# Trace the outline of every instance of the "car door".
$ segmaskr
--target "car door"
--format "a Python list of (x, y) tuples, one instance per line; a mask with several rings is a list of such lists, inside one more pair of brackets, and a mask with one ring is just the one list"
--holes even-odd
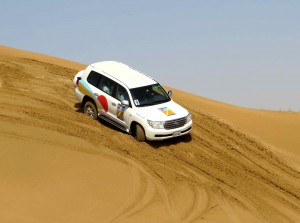
[[(131, 104), (128, 92), (126, 89), (126, 88), (119, 84), (117, 84), (117, 86), (114, 99), (115, 98), (114, 102), (116, 105), (116, 106), (112, 112), (114, 113), (116, 118), (124, 124), (125, 127), (128, 128), (129, 120), (129, 116), (131, 109)], [(123, 102), (125, 100), (129, 102), (129, 106), (126, 106), (122, 104), (122, 100)]]
[(125, 110), (128, 110), (125, 106), (121, 104), (120, 97), (117, 98), (117, 94), (119, 97), (121, 89), (126, 91), (127, 95), (125, 94), (124, 98), (129, 99), (128, 94), (125, 89), (125, 88), (120, 85), (116, 82), (105, 76), (102, 76), (101, 82), (99, 84), (98, 88), (100, 92), (98, 94), (98, 100), (100, 104), (103, 109), (101, 113), (104, 117), (103, 118), (120, 128), (124, 130), (128, 130), (128, 126), (125, 121), (125, 117), (127, 117), (125, 114)]
[(114, 102), (114, 96), (116, 88), (116, 82), (107, 77), (103, 75), (97, 87), (98, 88), (97, 97), (99, 103), (102, 108), (102, 112), (101, 113), (109, 118), (114, 118), (114, 116), (112, 112), (113, 108), (117, 105)]
[(127, 130), (128, 130), (128, 122), (129, 116), (130, 106), (126, 106), (122, 104), (123, 99), (124, 100), (128, 100), (126, 101), (130, 102), (129, 96), (127, 91), (124, 87), (119, 84), (115, 82), (115, 88), (113, 94), (111, 95), (109, 99), (108, 112), (111, 118), (113, 118), (115, 123), (122, 126)]

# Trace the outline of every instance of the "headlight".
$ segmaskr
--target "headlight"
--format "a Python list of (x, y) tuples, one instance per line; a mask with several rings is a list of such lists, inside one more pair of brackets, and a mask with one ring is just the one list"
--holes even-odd
[(148, 123), (152, 128), (157, 129), (164, 129), (164, 122), (162, 121), (154, 121), (148, 120)]
[(191, 121), (192, 119), (192, 114), (190, 112), (187, 117), (187, 123)]

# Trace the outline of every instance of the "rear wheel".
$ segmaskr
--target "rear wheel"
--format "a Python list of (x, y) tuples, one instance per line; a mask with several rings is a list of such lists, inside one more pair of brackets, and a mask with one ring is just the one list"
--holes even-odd
[(85, 103), (84, 108), (84, 113), (90, 116), (92, 119), (97, 120), (98, 116), (98, 112), (96, 106), (92, 101), (89, 101)]
[(135, 139), (140, 142), (145, 141), (146, 137), (145, 139), (145, 134), (143, 129), (141, 125), (137, 124), (136, 123), (135, 130)]

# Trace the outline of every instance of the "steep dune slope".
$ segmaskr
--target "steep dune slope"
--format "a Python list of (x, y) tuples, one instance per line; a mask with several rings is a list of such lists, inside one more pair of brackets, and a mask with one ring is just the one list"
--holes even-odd
[(300, 141), (299, 137), (300, 127), (300, 112), (292, 112), (274, 111), (249, 109), (230, 105), (211, 100), (184, 92), (176, 90), (175, 98), (193, 107), (197, 107), (201, 110), (221, 118), (231, 124), (261, 141), (270, 146), (273, 151), (280, 154), (284, 154), (286, 158), (290, 159), (297, 167), (300, 171)]
[[(266, 145), (272, 142), (272, 138), (251, 130), (245, 121), (237, 121), (233, 118), (241, 114), (239, 109), (232, 109), (225, 115), (227, 107), (220, 104), (210, 108), (210, 101), (175, 90), (174, 97), (192, 112), (194, 124), (191, 136), (160, 142), (138, 143), (130, 136), (101, 121), (94, 121), (83, 115), (73, 95), (73, 87), (71, 81), (76, 71), (85, 66), (72, 62), (4, 47), (0, 47), (0, 153), (1, 169), (8, 170), (0, 173), (0, 193), (5, 198), (0, 201), (1, 212), (0, 221), (23, 222), (84, 222), (120, 222), (300, 222), (300, 173), (294, 168), (298, 163), (288, 163), (279, 142), (274, 139), (278, 153)], [(293, 120), (298, 123), (298, 113)], [(300, 143), (296, 140), (293, 149)], [(34, 190), (29, 188), (35, 185)], [(247, 133), (253, 134), (254, 138)]]

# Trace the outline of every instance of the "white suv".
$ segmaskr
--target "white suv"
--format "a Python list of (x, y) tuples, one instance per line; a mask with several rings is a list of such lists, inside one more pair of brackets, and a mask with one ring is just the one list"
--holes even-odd
[(99, 117), (109, 122), (119, 128), (133, 135), (138, 141), (153, 140), (161, 140), (188, 134), (192, 128), (192, 121), (190, 113), (171, 99), (172, 91), (166, 92), (162, 86), (156, 81), (150, 77), (122, 63), (113, 61), (106, 61), (92, 64), (84, 70), (77, 73), (73, 81), (75, 88), (75, 96), (81, 103), (84, 109), (84, 113), (88, 114), (91, 118), (96, 119)]

